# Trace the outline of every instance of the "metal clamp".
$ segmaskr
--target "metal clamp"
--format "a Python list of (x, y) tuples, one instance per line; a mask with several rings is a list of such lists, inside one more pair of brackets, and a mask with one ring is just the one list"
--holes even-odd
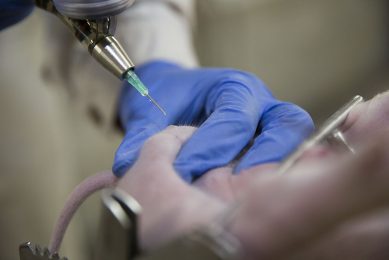
[(116, 19), (114, 16), (102, 17), (98, 19), (75, 19), (61, 14), (54, 5), (53, 0), (34, 0), (36, 6), (57, 16), (71, 31), (78, 40), (86, 46), (90, 54), (105, 68), (118, 78), (122, 80), (128, 70), (133, 69), (134, 65), (122, 46), (113, 36), (116, 28)]

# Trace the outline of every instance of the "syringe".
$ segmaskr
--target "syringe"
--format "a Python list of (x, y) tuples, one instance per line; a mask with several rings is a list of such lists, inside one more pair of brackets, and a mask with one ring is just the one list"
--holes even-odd
[(142, 96), (146, 96), (165, 116), (167, 114), (161, 107), (149, 94), (148, 90), (133, 71), (134, 65), (121, 45), (115, 38), (113, 35), (115, 30), (116, 21), (115, 17), (101, 17), (93, 19), (77, 19), (65, 16), (57, 10), (52, 0), (34, 0), (35, 4), (42, 9), (52, 13), (62, 20), (62, 21), (73, 33), (78, 40), (86, 46), (93, 58), (114, 75), (121, 80), (127, 80)]
[(139, 78), (135, 73), (133, 70), (128, 70), (125, 75), (124, 78), (125, 79), (143, 96), (145, 96), (162, 112), (165, 116), (167, 115), (165, 110), (149, 95), (149, 91)]

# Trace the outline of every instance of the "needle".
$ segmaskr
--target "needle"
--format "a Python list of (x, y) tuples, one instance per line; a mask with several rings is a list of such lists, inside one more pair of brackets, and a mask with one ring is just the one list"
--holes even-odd
[(142, 96), (146, 96), (165, 116), (167, 115), (166, 111), (149, 95), (149, 91), (146, 86), (142, 83), (138, 76), (137, 76), (133, 70), (128, 70), (124, 77)]
[(163, 116), (167, 116), (167, 114), (165, 110), (148, 94), (146, 94), (146, 96), (160, 111), (165, 115)]

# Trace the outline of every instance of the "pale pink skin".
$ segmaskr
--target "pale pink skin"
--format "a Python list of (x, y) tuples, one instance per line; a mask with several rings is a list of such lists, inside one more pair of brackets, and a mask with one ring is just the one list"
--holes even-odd
[[(119, 182), (118, 186), (133, 195), (143, 207), (140, 229), (142, 249), (151, 249), (193, 229), (213, 222), (216, 217), (233, 203), (238, 201), (240, 205), (231, 221), (224, 227), (241, 240), (246, 259), (278, 259), (294, 255), (299, 259), (304, 256), (308, 259), (325, 259), (329, 257), (369, 259), (372, 249), (375, 257), (385, 259), (386, 250), (382, 241), (386, 242), (389, 235), (389, 218), (384, 213), (371, 215), (369, 219), (358, 218), (363, 213), (373, 212), (389, 202), (389, 92), (360, 105), (351, 112), (343, 127), (346, 139), (357, 151), (356, 155), (340, 154), (327, 147), (317, 147), (295, 166), (289, 173), (280, 177), (272, 174), (278, 165), (260, 165), (245, 171), (238, 175), (232, 175), (232, 168), (225, 167), (209, 171), (192, 186), (183, 182), (173, 168), (172, 164), (181, 146), (196, 129), (189, 127), (170, 127), (147, 141), (137, 162)], [(370, 247), (364, 248), (366, 241), (358, 238), (369, 236)], [(350, 237), (354, 238), (355, 245), (349, 246)], [(349, 221), (346, 225), (342, 225), (345, 221)]]

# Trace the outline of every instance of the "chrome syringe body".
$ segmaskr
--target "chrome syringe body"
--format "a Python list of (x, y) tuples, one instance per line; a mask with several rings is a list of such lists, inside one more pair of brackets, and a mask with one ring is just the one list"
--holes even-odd
[(121, 45), (115, 38), (113, 35), (116, 28), (116, 20), (114, 16), (85, 19), (75, 19), (61, 14), (56, 8), (52, 0), (34, 0), (36, 6), (55, 15), (61, 19), (73, 33), (76, 38), (87, 47), (90, 54), (104, 67), (118, 78), (121, 80), (127, 80), (141, 95), (146, 97), (165, 115), (167, 114), (163, 109), (150, 95), (148, 90), (133, 71), (134, 67), (133, 63), (126, 53)]
[(85, 19), (75, 19), (62, 15), (55, 7), (52, 0), (34, 0), (36, 6), (55, 15), (62, 20), (63, 23), (72, 31), (74, 35), (88, 50), (91, 55), (104, 67), (121, 80), (125, 79), (126, 75), (126, 72), (134, 68), (134, 64), (128, 56), (119, 42), (115, 38), (113, 35), (116, 28), (116, 18), (112, 16), (108, 17)]

